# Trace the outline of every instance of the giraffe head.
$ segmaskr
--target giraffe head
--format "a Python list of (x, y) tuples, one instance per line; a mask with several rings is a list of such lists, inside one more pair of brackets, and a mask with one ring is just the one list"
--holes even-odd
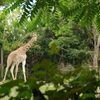
[(36, 41), (37, 39), (37, 34), (35, 33), (33, 33), (34, 40)]

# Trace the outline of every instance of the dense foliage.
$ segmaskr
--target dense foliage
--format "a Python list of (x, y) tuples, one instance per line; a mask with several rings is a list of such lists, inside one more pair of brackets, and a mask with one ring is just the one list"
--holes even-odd
[[(93, 99), (94, 100), (99, 100), (96, 98), (98, 95), (97, 89), (99, 85), (100, 87), (100, 81), (96, 79), (95, 74), (96, 76), (96, 72), (94, 70), (92, 71), (85, 69), (84, 69), (80, 66), (79, 66), (73, 71), (71, 71), (67, 73), (63, 73), (63, 74), (56, 70), (54, 69), (57, 68), (57, 65), (52, 63), (51, 61), (47, 59), (44, 59), (40, 62), (42, 63), (36, 64), (33, 68), (33, 70), (38, 70), (40, 71), (36, 71), (31, 78), (28, 79), (26, 83), (22, 83), (24, 82), (21, 80), (17, 80), (8, 82), (2, 85), (1, 84), (0, 93), (0, 98), (1, 98), (7, 95), (8, 97), (9, 95), (9, 99), (13, 100), (17, 100), (22, 98), (22, 99), (26, 100), (30, 100), (30, 99), (33, 93), (34, 97), (34, 100), (46, 100), (46, 98), (50, 100), (66, 100), (70, 99), (75, 100), (89, 100)], [(49, 84), (53, 83), (52, 84), (55, 88), (54, 90), (50, 90), (46, 89), (46, 91), (42, 94), (39, 90), (40, 87), (47, 84), (47, 83)], [(16, 88), (15, 88), (17, 92), (16, 97), (14, 97), (10, 95), (11, 91), (12, 90), (10, 89), (16, 86), (18, 87)], [(40, 69), (42, 70), (39, 70)]]
[[(98, 0), (71, 0), (73, 1), (67, 0), (25, 0), (7, 0), (7, 6), (4, 8), (3, 13), (0, 14), (0, 43), (2, 43), (4, 48), (4, 64), (6, 67), (6, 62), (7, 56), (10, 52), (14, 50), (28, 42), (31, 37), (31, 33), (35, 32), (39, 35), (37, 41), (33, 43), (32, 47), (30, 49), (27, 53), (27, 64), (30, 70), (28, 80), (25, 84), (21, 79), (23, 79), (22, 74), (18, 76), (18, 80), (8, 82), (0, 86), (0, 99), (7, 95), (9, 96), (9, 99), (13, 100), (24, 99), (29, 100), (34, 94), (34, 100), (45, 100), (47, 95), (47, 99), (54, 100), (66, 100), (70, 99), (75, 100), (86, 100), (97, 99), (98, 93), (97, 89), (100, 85), (100, 81), (97, 77), (99, 73), (88, 67), (93, 64), (94, 42), (94, 34), (92, 30), (93, 26), (92, 24), (94, 21), (99, 33), (100, 30), (99, 25), (99, 6), (100, 4)], [(75, 68), (75, 70), (68, 71), (63, 73), (61, 71), (57, 70), (60, 63), (62, 63), (65, 65), (63, 70), (65, 70), (65, 66), (69, 64)], [(52, 84), (56, 88), (53, 90), (46, 90), (43, 95), (40, 90), (40, 87), (47, 84)], [(10, 96), (11, 89), (16, 86), (18, 93), (16, 97)], [(7, 79), (11, 77), (8, 73)], [(20, 73), (22, 73), (21, 71), (20, 69)], [(97, 36), (96, 39), (97, 42)]]

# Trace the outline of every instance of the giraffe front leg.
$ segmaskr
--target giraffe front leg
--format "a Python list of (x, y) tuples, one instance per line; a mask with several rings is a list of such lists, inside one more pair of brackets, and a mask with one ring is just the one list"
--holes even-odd
[(6, 67), (5, 75), (2, 82), (4, 83), (5, 81), (8, 70), (9, 67)]
[(13, 63), (10, 70), (12, 77), (13, 80), (15, 80), (13, 72), (15, 65), (14, 63)]
[(5, 70), (5, 74), (2, 82), (4, 83), (5, 81), (8, 70), (11, 63), (7, 63), (7, 66)]
[(25, 59), (22, 63), (23, 72), (24, 76), (24, 82), (26, 82), (26, 80), (25, 69), (26, 60)]
[(18, 67), (19, 64), (16, 64), (16, 68), (15, 77), (15, 81), (17, 79)]

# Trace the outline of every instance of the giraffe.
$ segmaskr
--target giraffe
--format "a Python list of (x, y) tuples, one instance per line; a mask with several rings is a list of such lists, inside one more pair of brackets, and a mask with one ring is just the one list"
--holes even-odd
[[(19, 63), (22, 63), (22, 67), (24, 76), (24, 82), (26, 82), (25, 68), (26, 60), (27, 56), (26, 53), (29, 49), (31, 46), (33, 42), (37, 40), (37, 34), (35, 33), (33, 33), (33, 37), (29, 40), (30, 41), (16, 50), (11, 52), (8, 56), (7, 61), (7, 67), (6, 68), (4, 77), (2, 82), (4, 83), (6, 78), (7, 73), (10, 66), (12, 64), (10, 71), (12, 76), (12, 79), (15, 80), (16, 80), (17, 76), (18, 68)], [(16, 64), (16, 68), (15, 77), (14, 79), (13, 71)]]

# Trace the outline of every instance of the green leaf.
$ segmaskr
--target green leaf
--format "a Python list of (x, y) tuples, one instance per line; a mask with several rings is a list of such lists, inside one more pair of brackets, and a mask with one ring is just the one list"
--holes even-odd
[(51, 47), (51, 50), (48, 50), (48, 52), (50, 55), (57, 54), (59, 53), (60, 49), (56, 47), (56, 44), (54, 42)]
[(57, 67), (58, 67), (58, 65), (54, 65), (48, 69), (48, 72), (51, 73), (51, 74), (55, 72)]
[(46, 70), (52, 66), (54, 64), (48, 59), (43, 59), (41, 63), (40, 64), (41, 68), (45, 69)]
[(80, 98), (86, 99), (89, 98), (96, 98), (94, 93), (84, 93)]
[[(65, 89), (62, 89), (58, 91), (53, 90), (55, 91), (50, 90), (45, 93), (48, 94), (49, 98), (51, 98), (51, 100), (63, 100), (67, 100), (65, 99), (66, 95)], [(52, 96), (51, 97), (51, 95), (52, 95)], [(62, 98), (63, 98), (64, 99), (62, 99)]]
[(36, 70), (40, 68), (44, 69), (45, 70), (49, 70), (47, 69), (53, 65), (53, 63), (48, 59), (43, 59), (40, 64), (35, 64), (33, 68), (32, 69), (32, 70)]
[(28, 85), (30, 89), (39, 88), (39, 84), (37, 84), (37, 81), (41, 81), (39, 80), (35, 78), (36, 79), (32, 78), (28, 78), (27, 83), (26, 81), (25, 85)]
[(68, 90), (67, 97), (68, 98), (74, 94), (82, 90), (84, 88), (82, 87), (76, 87), (78, 88), (74, 88), (69, 91)]
[(41, 67), (40, 64), (36, 63), (32, 69), (33, 71), (39, 69)]
[(28, 87), (22, 87), (16, 90), (20, 92), (21, 92), (29, 90), (28, 89)]
[(39, 75), (46, 76), (46, 72), (41, 70), (38, 70), (40, 71), (36, 71), (36, 72), (32, 74), (35, 75)]
[(31, 93), (28, 91), (22, 91), (24, 92), (19, 92), (17, 96), (19, 98), (27, 98), (27, 99), (31, 97)]
[(0, 90), (1, 95), (3, 92), (4, 94), (8, 93), (11, 88), (9, 87), (1, 87)]
[(82, 68), (80, 64), (77, 68), (76, 66), (76, 68), (73, 72), (74, 75), (78, 74), (83, 68)]
[(20, 85), (22, 82), (23, 84), (23, 80), (14, 80), (9, 82), (8, 82), (1, 85), (1, 87), (12, 87)]

